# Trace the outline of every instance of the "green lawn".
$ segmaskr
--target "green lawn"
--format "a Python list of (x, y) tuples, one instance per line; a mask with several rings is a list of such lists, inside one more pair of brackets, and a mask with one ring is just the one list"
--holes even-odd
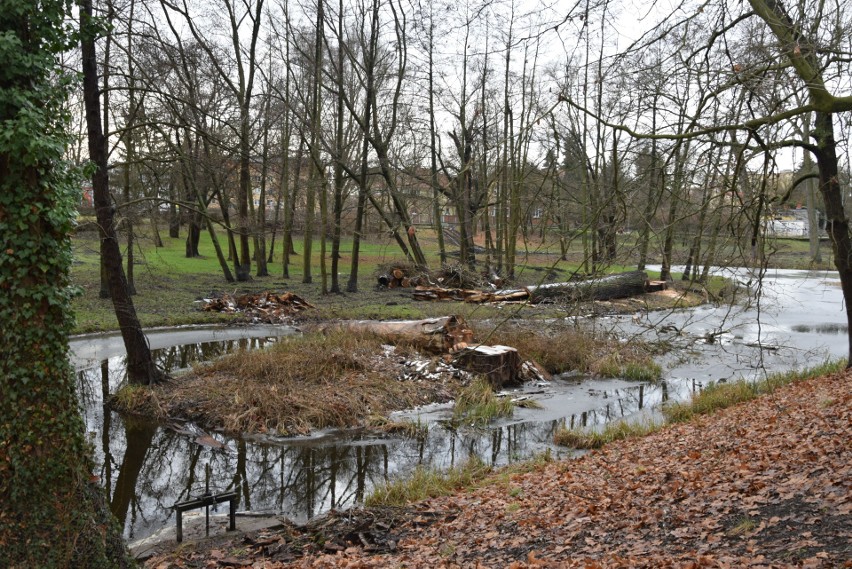
[[(186, 259), (184, 238), (170, 239), (163, 231), (164, 247), (155, 248), (151, 240), (144, 235), (148, 226), (138, 226), (144, 234), (137, 240), (134, 268), (137, 293), (133, 300), (143, 327), (226, 322), (232, 320), (232, 316), (201, 311), (196, 301), (215, 293), (258, 292), (265, 290), (293, 291), (318, 307), (312, 314), (317, 318), (411, 319), (455, 313), (470, 319), (521, 317), (540, 318), (545, 311), (540, 307), (534, 311), (519, 305), (508, 310), (499, 307), (456, 303), (412, 302), (410, 290), (403, 289), (376, 291), (376, 274), (382, 265), (405, 263), (405, 258), (395, 241), (388, 236), (361, 241), (358, 294), (323, 295), (321, 286), (319, 241), (315, 239), (312, 254), (312, 283), (303, 283), (302, 240), (296, 237), (296, 255), (291, 256), (290, 277), (285, 279), (282, 274), (280, 235), (275, 245), (275, 261), (269, 265), (270, 277), (253, 277), (250, 282), (230, 283), (225, 281), (208, 234), (203, 232), (199, 246), (202, 257)], [(81, 232), (73, 238), (74, 256), (72, 279), (83, 293), (74, 300), (78, 333), (115, 330), (117, 324), (110, 299), (100, 299), (98, 241), (95, 232)], [(531, 242), (518, 247), (515, 280), (508, 287), (569, 279), (577, 270), (583, 257), (582, 242), (577, 238), (571, 245), (568, 261), (560, 261), (559, 242), (551, 238), (543, 244)], [(771, 251), (788, 266), (799, 266), (807, 256), (807, 242), (777, 241)], [(439, 268), (438, 240), (430, 230), (422, 229), (418, 235), (431, 268)], [(350, 269), (352, 244), (349, 238), (342, 243), (339, 265), (341, 287), (345, 289)], [(636, 267), (626, 258), (608, 268), (608, 272), (628, 271)], [(551, 308), (547, 317), (560, 317), (559, 308)], [(327, 247), (326, 270), (331, 268), (329, 243)], [(479, 267), (485, 259), (483, 255), (478, 255)], [(723, 283), (712, 282), (712, 287), (719, 288)], [(631, 249), (624, 245), (628, 258)], [(564, 308), (565, 315), (570, 314), (570, 308)]]

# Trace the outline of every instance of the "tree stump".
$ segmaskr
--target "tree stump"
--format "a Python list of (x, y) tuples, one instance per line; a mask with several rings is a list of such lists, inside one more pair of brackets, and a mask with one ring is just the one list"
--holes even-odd
[(494, 346), (484, 346), (468, 347), (460, 351), (457, 355), (455, 361), (456, 366), (476, 374), (480, 374), (486, 377), (491, 385), (492, 389), (501, 389), (505, 386), (518, 384), (522, 382), (520, 372), (522, 363), (518, 351), (513, 347), (498, 345)]

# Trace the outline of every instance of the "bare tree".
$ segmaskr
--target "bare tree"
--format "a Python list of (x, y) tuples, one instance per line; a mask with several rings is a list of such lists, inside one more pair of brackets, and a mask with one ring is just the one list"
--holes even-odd
[(89, 144), (89, 156), (95, 167), (92, 180), (95, 204), (101, 240), (101, 249), (108, 276), (109, 293), (113, 303), (127, 354), (127, 365), (128, 377), (131, 382), (143, 384), (153, 384), (163, 379), (164, 375), (154, 363), (147, 340), (143, 332), (127, 287), (114, 221), (114, 209), (110, 195), (107, 168), (107, 143), (102, 130), (95, 45), (95, 30), (92, 23), (92, 9), (91, 0), (83, 0), (81, 7), (81, 42), (83, 69), (83, 84)]

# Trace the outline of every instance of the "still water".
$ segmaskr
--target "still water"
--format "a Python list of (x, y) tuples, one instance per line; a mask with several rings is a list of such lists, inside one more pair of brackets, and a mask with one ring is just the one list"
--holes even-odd
[[(211, 492), (236, 491), (240, 494), (239, 510), (282, 514), (297, 522), (360, 502), (374, 486), (413, 471), (417, 466), (447, 468), (476, 455), (488, 464), (501, 465), (524, 459), (548, 449), (557, 454), (571, 454), (552, 445), (553, 433), (561, 426), (592, 426), (653, 413), (662, 401), (686, 399), (709, 382), (822, 363), (826, 358), (846, 356), (847, 332), (839, 287), (834, 274), (797, 271), (772, 271), (737, 307), (707, 305), (696, 309), (597, 319), (577, 324), (615, 332), (627, 342), (633, 336), (669, 342), (675, 349), (663, 358), (664, 381), (654, 384), (566, 375), (551, 382), (527, 386), (521, 391), (540, 402), (544, 409), (517, 409), (514, 417), (483, 429), (445, 427), (450, 406), (431, 406), (399, 414), (428, 425), (428, 434), (418, 439), (383, 437), (359, 431), (336, 432), (325, 431), (301, 438), (232, 437), (202, 432), (190, 425), (155, 425), (104, 412), (103, 399), (124, 381), (124, 359), (120, 335), (75, 337), (71, 344), (84, 416), (101, 477), (113, 509), (130, 541), (147, 536), (174, 522), (171, 505), (205, 492), (205, 465), (211, 468)], [(186, 328), (148, 332), (159, 364), (174, 372), (238, 349), (260, 349), (273, 342), (284, 342), (297, 330), (283, 325), (246, 328)], [(744, 270), (732, 274), (744, 283), (754, 277)]]

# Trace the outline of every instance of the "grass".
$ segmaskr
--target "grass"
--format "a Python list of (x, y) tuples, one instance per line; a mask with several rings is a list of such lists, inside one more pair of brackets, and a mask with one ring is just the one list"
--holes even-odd
[(569, 429), (565, 427), (560, 428), (554, 435), (554, 443), (561, 446), (578, 449), (597, 449), (613, 441), (644, 436), (658, 430), (661, 425), (653, 421), (637, 422), (618, 421), (606, 424), (602, 430)]
[[(828, 362), (816, 367), (770, 375), (765, 379), (754, 382), (738, 381), (731, 383), (718, 383), (710, 385), (694, 396), (687, 402), (675, 402), (664, 405), (661, 411), (668, 422), (685, 422), (696, 416), (710, 414), (718, 410), (751, 400), (763, 394), (771, 393), (780, 388), (791, 383), (840, 371), (846, 367), (845, 359), (834, 362)], [(636, 423), (620, 421), (616, 423), (610, 423), (600, 430), (574, 429), (560, 428), (554, 436), (554, 444), (579, 449), (595, 449), (617, 440), (647, 435), (663, 427), (662, 423), (650, 421)]]
[(645, 381), (657, 381), (661, 376), (662, 370), (649, 355), (660, 351), (660, 347), (640, 341), (632, 341), (624, 345), (614, 338), (603, 335), (595, 335), (569, 326), (555, 325), (547, 327), (512, 324), (508, 323), (487, 335), (487, 343), (515, 346), (523, 359), (532, 359), (551, 373), (557, 374), (577, 370), (593, 373), (606, 377), (615, 377)]
[(465, 424), (475, 426), (485, 425), (496, 419), (503, 417), (511, 417), (514, 411), (514, 404), (508, 397), (497, 397), (494, 393), (488, 380), (482, 377), (477, 377), (469, 385), (464, 387), (457, 395), (453, 412), (453, 422), (457, 424)]
[(487, 465), (474, 455), (469, 458), (466, 462), (447, 471), (418, 467), (411, 476), (390, 481), (375, 488), (365, 501), (365, 506), (403, 506), (410, 503), (440, 496), (448, 495), (483, 484), (488, 480), (505, 485), (510, 496), (521, 497), (523, 492), (512, 484), (513, 476), (531, 472), (553, 462), (552, 452), (548, 449), (527, 460), (511, 464), (496, 470)]
[(758, 525), (756, 520), (746, 516), (742, 516), (744, 517), (738, 519), (736, 525), (730, 530), (730, 534), (735, 535), (741, 535), (749, 533), (755, 529)]
[(116, 398), (114, 405), (120, 410), (161, 419), (168, 417), (192, 420), (207, 427), (228, 432), (272, 432), (286, 435), (304, 434), (314, 429), (361, 426), (371, 415), (384, 415), (393, 410), (412, 407), (435, 398), (436, 392), (445, 387), (422, 382), (392, 381), (398, 371), (393, 367), (401, 355), (376, 362), (383, 340), (374, 334), (337, 331), (329, 331), (282, 339), (266, 350), (239, 351), (211, 363), (199, 366), (178, 380), (147, 390), (144, 398), (134, 392)]
[(770, 393), (790, 383), (841, 371), (846, 365), (845, 360), (832, 362), (827, 362), (819, 366), (802, 370), (797, 370), (771, 375), (761, 380), (753, 382), (741, 380), (730, 383), (717, 383), (710, 385), (697, 394), (688, 402), (673, 402), (664, 406), (662, 410), (666, 419), (671, 422), (685, 422), (697, 415), (710, 414), (717, 410), (726, 408), (739, 403), (749, 401), (763, 394)]
[(443, 472), (436, 470), (419, 467), (409, 476), (403, 479), (394, 480), (376, 488), (365, 500), (365, 505), (369, 507), (380, 506), (401, 506), (409, 503), (445, 495), (449, 495), (455, 492), (473, 487), (492, 473), (492, 469), (474, 455), (463, 464)]
[(637, 354), (633, 354), (631, 358), (627, 359), (620, 353), (617, 352), (606, 356), (592, 365), (592, 369), (598, 374), (605, 377), (615, 377), (638, 381), (655, 382), (659, 380), (662, 376), (662, 369), (660, 365), (655, 362), (649, 357)]
[[(202, 257), (185, 258), (185, 240), (163, 237), (164, 247), (157, 248), (143, 235), (137, 241), (134, 269), (137, 294), (132, 299), (143, 327), (222, 323), (233, 321), (235, 316), (201, 311), (195, 301), (217, 292), (259, 292), (265, 290), (290, 290), (318, 306), (308, 317), (318, 319), (418, 319), (445, 315), (449, 310), (471, 320), (497, 317), (503, 313), (498, 307), (460, 303), (412, 302), (410, 290), (402, 289), (377, 291), (375, 277), (381, 266), (407, 264), (393, 240), (372, 238), (361, 243), (358, 293), (322, 295), (319, 247), (315, 245), (312, 263), (312, 283), (304, 283), (300, 240), (296, 239), (296, 255), (291, 257), (290, 276), (283, 279), (280, 255), (269, 266), (270, 277), (253, 276), (250, 282), (229, 283), (225, 281), (206, 231), (201, 237), (199, 247)], [(100, 287), (98, 241), (94, 233), (84, 232), (73, 237), (74, 262), (72, 268), (72, 279), (82, 292), (74, 301), (73, 306), (77, 319), (75, 334), (115, 330), (118, 326), (111, 300), (98, 297)], [(351, 241), (341, 243), (340, 284), (345, 288), (350, 264)], [(425, 232), (421, 240), (428, 259), (437, 259), (437, 242)], [(524, 261), (538, 267), (553, 261), (548, 256), (529, 254)], [(536, 271), (520, 271), (519, 283), (533, 282), (537, 277)], [(517, 315), (542, 313), (542, 309), (518, 306)]]
[[(133, 297), (136, 310), (144, 327), (221, 323), (233, 320), (234, 316), (199, 311), (195, 301), (216, 292), (259, 292), (265, 290), (291, 290), (316, 305), (317, 309), (307, 318), (326, 319), (417, 319), (445, 315), (449, 310), (470, 320), (503, 319), (509, 310), (497, 306), (460, 303), (412, 302), (410, 291), (403, 289), (376, 291), (375, 276), (382, 266), (407, 264), (394, 240), (385, 235), (374, 235), (361, 242), (358, 294), (322, 295), (319, 247), (315, 244), (311, 265), (313, 283), (303, 283), (302, 240), (297, 236), (288, 278), (284, 279), (280, 253), (280, 236), (276, 243), (276, 252), (267, 277), (253, 276), (250, 282), (226, 283), (208, 235), (203, 231), (199, 245), (202, 257), (186, 259), (184, 238), (170, 238), (162, 231), (164, 247), (154, 247), (150, 234), (150, 225), (146, 222), (135, 224), (137, 233), (134, 270), (137, 295)], [(98, 298), (100, 288), (98, 240), (93, 231), (80, 231), (72, 240), (74, 257), (72, 280), (83, 292), (73, 301), (78, 323), (74, 333), (109, 331), (118, 329), (111, 301)], [(577, 269), (583, 252), (575, 242), (568, 261), (558, 261), (558, 240), (552, 239), (545, 243), (532, 242), (527, 246), (519, 244), (515, 281), (510, 286), (537, 284), (543, 281), (568, 279)], [(537, 319), (567, 316), (577, 311), (575, 305), (526, 306), (522, 304), (511, 307), (512, 318)], [(425, 227), (418, 234), (431, 269), (438, 266), (437, 237)], [(345, 239), (341, 242), (340, 281), (345, 289), (351, 260), (351, 240)], [(606, 270), (612, 272), (633, 267), (614, 264)]]
[(513, 401), (514, 406), (519, 408), (534, 409), (543, 409), (544, 407), (540, 402), (533, 399), (522, 399), (517, 401)]
[(429, 429), (428, 424), (421, 422), (419, 418), (415, 421), (410, 420), (394, 421), (384, 416), (378, 415), (369, 416), (366, 422), (367, 427), (374, 430), (390, 434), (398, 435), (406, 438), (415, 439), (420, 439), (424, 438), (428, 435)]

